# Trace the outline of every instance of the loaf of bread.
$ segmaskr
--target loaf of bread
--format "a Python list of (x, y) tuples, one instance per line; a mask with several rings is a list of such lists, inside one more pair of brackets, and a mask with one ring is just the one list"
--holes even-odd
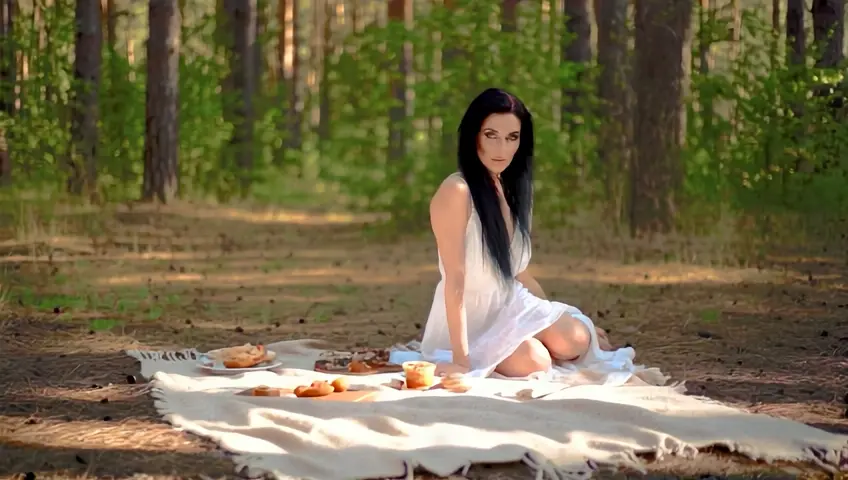
[(215, 356), (223, 363), (226, 368), (248, 368), (253, 367), (266, 360), (267, 356), (267, 351), (263, 345), (253, 345), (248, 343), (244, 345), (222, 349), (217, 352)]

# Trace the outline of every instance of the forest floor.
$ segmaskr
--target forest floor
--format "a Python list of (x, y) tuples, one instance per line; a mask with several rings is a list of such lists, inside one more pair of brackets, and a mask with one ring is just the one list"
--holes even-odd
[[(368, 237), (356, 217), (268, 212), (186, 205), (163, 208), (119, 208), (109, 214), (69, 212), (54, 215), (48, 223), (15, 218), (16, 229), (0, 236), (0, 269), (4, 270), (0, 331), (0, 477), (41, 478), (234, 478), (233, 463), (210, 442), (172, 429), (156, 413), (135, 361), (121, 352), (128, 348), (194, 347), (206, 349), (251, 341), (270, 342), (305, 337), (327, 339), (341, 347), (386, 346), (415, 337), (426, 317), (438, 276), (434, 246), (429, 236), (387, 242)], [(733, 255), (718, 243), (687, 241), (641, 244), (597, 236), (592, 239), (538, 226), (532, 269), (550, 296), (580, 307), (611, 333), (613, 343), (634, 345), (639, 363), (660, 367), (675, 380), (685, 380), (690, 391), (753, 411), (790, 418), (833, 431), (848, 433), (848, 265), (844, 251), (833, 257), (822, 249), (763, 256), (743, 268), (713, 266)], [(709, 451), (690, 462), (671, 458), (650, 464), (650, 476), (740, 475), (747, 478), (792, 478), (790, 474), (717, 451)], [(515, 479), (533, 477), (523, 466), (475, 466), (468, 475), (472, 478)], [(812, 467), (794, 466), (817, 477)]]

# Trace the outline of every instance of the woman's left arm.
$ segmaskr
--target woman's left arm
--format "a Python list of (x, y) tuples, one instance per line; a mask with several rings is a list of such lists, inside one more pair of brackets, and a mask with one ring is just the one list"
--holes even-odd
[(527, 269), (526, 269), (521, 272), (514, 277), (531, 293), (535, 296), (543, 299), (547, 299), (547, 298), (541, 286), (538, 282)]

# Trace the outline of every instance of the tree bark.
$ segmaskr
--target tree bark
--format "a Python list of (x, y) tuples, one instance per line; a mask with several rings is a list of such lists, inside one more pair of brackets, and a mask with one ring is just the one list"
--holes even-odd
[(145, 140), (142, 200), (151, 201), (155, 198), (165, 204), (178, 196), (179, 184), (178, 153), (179, 139), (178, 135), (179, 63), (181, 16), (177, 0), (149, 0), (149, 37), (147, 43), (146, 131)]
[[(591, 20), (589, 12), (589, 0), (563, 0), (563, 13), (565, 17), (565, 29), (571, 38), (563, 37), (562, 54), (562, 61), (581, 64), (586, 67), (592, 61), (591, 38)], [(562, 126), (575, 127), (575, 117), (581, 114), (580, 96), (583, 92), (578, 89), (562, 89)], [(579, 83), (583, 76), (582, 74), (578, 76), (577, 82)]]
[(10, 116), (14, 115), (15, 109), (16, 60), (16, 52), (14, 40), (14, 20), (16, 12), (16, 4), (15, 0), (0, 0), (0, 111)]
[(520, 0), (503, 0), (501, 8), (501, 31), (507, 33), (512, 33), (517, 31), (517, 7)]
[[(335, 6), (333, 1), (329, 0), (324, 0), (325, 4), (321, 18), (321, 50), (319, 96), (319, 119), (318, 134), (321, 141), (320, 147), (323, 151), (324, 143), (329, 140), (331, 133), (331, 90), (330, 71), (329, 67), (334, 47), (332, 43), (332, 29), (335, 18)], [(319, 8), (316, 4), (315, 9)]]
[(224, 7), (227, 26), (226, 31), (229, 49), (228, 53), (230, 70), (227, 82), (232, 89), (233, 98), (227, 102), (230, 118), (234, 125), (234, 130), (229, 144), (227, 168), (232, 168), (238, 181), (238, 188), (241, 195), (246, 195), (252, 183), (254, 127), (254, 91), (256, 71), (254, 45), (256, 38), (257, 12), (257, 0), (224, 0)]
[[(391, 163), (399, 161), (406, 155), (406, 137), (404, 128), (409, 110), (409, 102), (407, 96), (407, 87), (412, 68), (412, 46), (410, 42), (403, 42), (397, 56), (397, 62), (398, 73), (393, 75), (390, 84), (391, 94), (395, 103), (389, 108), (389, 141), (388, 158)], [(399, 22), (408, 27), (411, 19), (412, 9), (412, 0), (389, 0), (388, 9), (388, 16), (390, 21)]]
[(301, 57), (299, 53), (301, 35), (298, 16), (299, 6), (299, 0), (279, 0), (277, 8), (277, 17), (279, 30), (277, 51), (279, 72), (278, 76), (284, 84), (281, 90), (281, 104), (286, 105), (285, 114), (278, 122), (278, 128), (286, 133), (284, 141), (276, 157), (277, 163), (283, 163), (287, 152), (300, 150), (302, 143), (302, 135), (303, 107), (301, 98), (300, 83)]
[(798, 66), (803, 66), (806, 55), (806, 46), (804, 16), (805, 16), (805, 4), (804, 0), (788, 0), (787, 5), (785, 25), (787, 46), (788, 61), (791, 65)]
[[(458, 139), (457, 135), (459, 119), (448, 113), (453, 105), (453, 101), (462, 94), (457, 95), (455, 92), (450, 98), (445, 97), (441, 106), (441, 136), (440, 149), (443, 156), (452, 161), (457, 161), (457, 145)], [(465, 52), (457, 45), (446, 42), (443, 47), (441, 53), (441, 74), (443, 79), (453, 73), (457, 67), (461, 64)], [(443, 0), (443, 7), (451, 12), (457, 9), (456, 0)], [(442, 32), (442, 38), (444, 39), (445, 32)]]
[(634, 132), (635, 154), (631, 176), (630, 224), (632, 236), (668, 232), (673, 229), (676, 212), (676, 194), (681, 182), (681, 151), (685, 129), (684, 123), (683, 86), (687, 81), (688, 57), (683, 51), (690, 47), (692, 3), (687, 1), (641, 0), (636, 3), (635, 36), (636, 59), (633, 79), (636, 102)]
[(628, 0), (595, 0), (594, 7), (597, 21), (598, 37), (597, 43), (600, 72), (598, 79), (598, 94), (600, 102), (600, 112), (602, 120), (598, 150), (599, 159), (603, 168), (606, 194), (610, 217), (616, 225), (622, 220), (625, 201), (624, 188), (626, 181), (624, 176), (630, 163), (632, 99), (629, 80), (630, 60), (628, 54), (629, 33), (627, 27)]
[(844, 0), (813, 0), (811, 11), (813, 19), (814, 41), (819, 49), (819, 57), (816, 62), (816, 68), (834, 68), (841, 64), (845, 57), (843, 48), (844, 36)]
[(77, 0), (75, 9), (76, 33), (74, 71), (75, 86), (73, 92), (73, 101), (71, 107), (71, 135), (72, 147), (68, 161), (69, 173), (67, 186), (69, 192), (76, 195), (85, 194), (96, 195), (98, 145), (99, 93), (101, 81), (102, 51), (102, 33), (99, 0)]
[[(15, 113), (16, 56), (14, 45), (14, 19), (16, 11), (16, 0), (0, 0), (0, 113), (11, 118)], [(5, 131), (0, 127), (0, 186), (10, 184), (12, 169), (7, 136)]]

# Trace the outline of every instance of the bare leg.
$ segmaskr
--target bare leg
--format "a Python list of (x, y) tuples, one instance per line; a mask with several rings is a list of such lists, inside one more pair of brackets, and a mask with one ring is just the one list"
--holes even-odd
[(588, 351), (591, 339), (591, 335), (585, 324), (581, 321), (567, 313), (561, 316), (559, 320), (549, 327), (537, 334), (536, 337), (549, 350), (551, 357), (560, 360), (574, 360), (583, 355)]
[(551, 367), (552, 363), (551, 355), (548, 350), (541, 341), (535, 338), (529, 338), (523, 341), (513, 353), (499, 364), (495, 371), (504, 376), (509, 377), (524, 377), (538, 371), (546, 371)]

